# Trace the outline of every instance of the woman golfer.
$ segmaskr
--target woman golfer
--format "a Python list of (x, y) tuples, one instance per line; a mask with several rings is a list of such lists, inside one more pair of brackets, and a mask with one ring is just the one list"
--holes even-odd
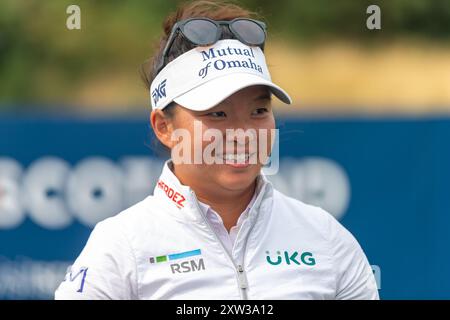
[(276, 190), (261, 171), (263, 164), (269, 159), (275, 125), (271, 104), (272, 94), (285, 103), (292, 103), (285, 91), (271, 81), (264, 54), (266, 32), (265, 23), (253, 19), (253, 14), (233, 4), (199, 1), (182, 6), (164, 22), (164, 34), (153, 60), (152, 68), (147, 75), (152, 108), (150, 120), (157, 139), (171, 151), (171, 158), (166, 162), (152, 195), (117, 215), (97, 224), (82, 252), (55, 293), (56, 299), (378, 299), (378, 293), (372, 270), (361, 248), (353, 236), (328, 213), (320, 208), (288, 197)]

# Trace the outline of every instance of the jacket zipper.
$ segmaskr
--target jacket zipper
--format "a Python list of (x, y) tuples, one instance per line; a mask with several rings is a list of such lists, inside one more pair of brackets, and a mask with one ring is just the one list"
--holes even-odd
[[(246, 287), (245, 289), (249, 288), (248, 287), (248, 283), (246, 277), (245, 271), (243, 267), (245, 261), (246, 251), (248, 244), (248, 237), (249, 237), (254, 226), (256, 222), (251, 225), (250, 229), (247, 234), (245, 242), (243, 254), (242, 259), (242, 264), (238, 265), (238, 269), (241, 273), (241, 278), (242, 276), (244, 280), (243, 283), (244, 283)], [(266, 186), (263, 186), (263, 187), (260, 191), (259, 197), (262, 197), (262, 194), (264, 194)], [(247, 290), (243, 290), (243, 295), (245, 296), (244, 300), (248, 300)], [(254, 209), (252, 208), (249, 210), (251, 211)], [(253, 206), (256, 204), (254, 202)], [(250, 216), (250, 211), (249, 214)]]
[[(196, 202), (196, 207), (199, 212), (218, 242), (220, 243), (224, 251), (233, 265), (237, 274), (238, 278), (238, 284), (241, 296), (243, 300), (248, 300), (248, 293), (247, 295), (248, 284), (246, 276), (245, 271), (242, 264), (237, 265), (233, 259), (232, 255), (227, 251), (225, 246), (212, 227), (201, 209)], [(191, 191), (192, 195), (197, 199), (194, 191)], [(245, 254), (245, 248), (244, 249), (244, 256)]]

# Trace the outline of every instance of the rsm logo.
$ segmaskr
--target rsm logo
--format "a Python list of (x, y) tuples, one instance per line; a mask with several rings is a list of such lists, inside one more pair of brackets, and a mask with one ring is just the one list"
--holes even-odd
[(205, 270), (205, 266), (204, 261), (202, 258), (197, 261), (196, 260), (192, 260), (184, 261), (180, 263), (175, 263), (170, 265), (172, 273), (186, 273), (196, 271)]
[[(174, 253), (170, 254), (151, 257), (149, 259), (150, 264), (158, 264), (162, 263), (171, 262), (170, 266), (172, 273), (186, 273), (196, 271), (205, 270), (205, 266), (203, 258), (201, 257), (202, 253), (201, 249), (195, 249), (187, 251)], [(186, 261), (178, 262), (177, 261), (188, 258), (189, 257), (196, 257), (190, 260)], [(197, 261), (195, 258), (201, 258)]]
[[(13, 229), (21, 225), (27, 216), (36, 224), (47, 229), (62, 229), (71, 225), (75, 219), (88, 227), (92, 227), (98, 222), (116, 214), (143, 199), (152, 193), (163, 166), (163, 160), (145, 156), (125, 156), (116, 162), (104, 157), (89, 157), (73, 164), (61, 158), (50, 156), (37, 159), (26, 167), (13, 158), (0, 157), (0, 229)], [(345, 170), (337, 163), (329, 159), (314, 157), (305, 158), (281, 158), (278, 173), (267, 177), (278, 190), (292, 197), (323, 208), (339, 219), (346, 212), (350, 198), (350, 184)]]

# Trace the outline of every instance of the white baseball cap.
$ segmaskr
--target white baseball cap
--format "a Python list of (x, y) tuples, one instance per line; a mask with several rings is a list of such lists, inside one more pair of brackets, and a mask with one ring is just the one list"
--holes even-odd
[(292, 100), (284, 90), (272, 82), (270, 74), (266, 63), (264, 54), (260, 47), (246, 45), (235, 39), (225, 39), (207, 47), (196, 47), (178, 57), (166, 65), (159, 73), (151, 84), (150, 93), (151, 103), (153, 110), (164, 108), (173, 101), (186, 108), (197, 111), (202, 111), (213, 107), (234, 93), (246, 87), (257, 85), (266, 85), (275, 96), (285, 103), (291, 104)]

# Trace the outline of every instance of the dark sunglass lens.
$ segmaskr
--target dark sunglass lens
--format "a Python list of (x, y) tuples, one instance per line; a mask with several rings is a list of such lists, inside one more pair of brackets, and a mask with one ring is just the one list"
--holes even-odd
[(237, 20), (232, 23), (232, 29), (241, 37), (243, 41), (247, 42), (247, 44), (260, 45), (264, 43), (265, 39), (265, 33), (262, 27), (255, 22), (247, 20)]
[(185, 24), (183, 29), (183, 33), (185, 37), (193, 43), (199, 45), (208, 45), (212, 44), (216, 41), (217, 33), (217, 28), (215, 24), (210, 21), (206, 20), (202, 20), (192, 20)]

